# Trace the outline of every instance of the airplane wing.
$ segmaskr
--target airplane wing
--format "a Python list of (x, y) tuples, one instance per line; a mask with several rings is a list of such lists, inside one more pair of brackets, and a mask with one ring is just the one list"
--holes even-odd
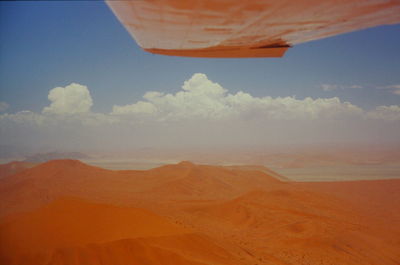
[(202, 57), (282, 57), (289, 47), (301, 43), (315, 40), (375, 26), (400, 23), (400, 0), (119, 0), (105, 0), (109, 6), (139, 45), (145, 50), (152, 53), (175, 56)]

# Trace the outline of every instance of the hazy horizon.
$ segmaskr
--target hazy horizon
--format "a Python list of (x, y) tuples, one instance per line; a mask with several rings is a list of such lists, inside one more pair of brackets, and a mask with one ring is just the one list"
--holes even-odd
[(29, 149), (33, 152), (60, 151), (117, 151), (146, 148), (171, 149), (213, 149), (280, 148), (349, 145), (372, 146), (400, 146), (400, 52), (399, 25), (382, 26), (294, 46), (282, 59), (220, 59), (167, 57), (147, 54), (138, 47), (103, 1), (83, 2), (42, 3), (0, 2), (1, 21), (0, 30), (7, 37), (1, 42), (0, 85), (0, 145), (18, 149)]
[[(329, 264), (352, 265), (369, 264), (400, 265), (400, 11), (400, 0), (286, 1), (249, 0), (164, 0), (101, 0), (97, 1), (0, 1), (0, 263), (10, 265), (98, 264), (117, 265), (306, 265)], [(149, 52), (201, 56), (278, 56), (285, 52), (283, 58), (195, 58), (157, 55)]]

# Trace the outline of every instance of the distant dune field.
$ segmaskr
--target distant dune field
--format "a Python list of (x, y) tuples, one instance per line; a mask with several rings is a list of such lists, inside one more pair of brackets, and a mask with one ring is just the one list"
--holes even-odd
[(394, 164), (392, 165), (343, 165), (321, 166), (316, 167), (312, 166), (300, 168), (274, 168), (274, 170), (289, 178), (294, 181), (338, 181), (361, 180), (397, 179), (400, 179), (400, 164)]
[(391, 265), (400, 264), (400, 186), (400, 179), (322, 182), (295, 182), (263, 166), (223, 166), (199, 165), (186, 161), (143, 170), (110, 170), (88, 165), (76, 160), (54, 160), (4, 175), (0, 180), (0, 264), (17, 265), (81, 264), (144, 265), (245, 265), (252, 264), (305, 265), (336, 264), (353, 265), (368, 264)]
[[(271, 167), (275, 172), (293, 181), (338, 181), (359, 180), (394, 179), (400, 179), (400, 163), (394, 163), (392, 164), (375, 164), (367, 165), (337, 164), (320, 166), (316, 165), (307, 165), (299, 167), (291, 167), (275, 166)], [(173, 160), (145, 160), (123, 159), (102, 159), (85, 159), (84, 162), (94, 166), (114, 170), (145, 170), (176, 162)]]

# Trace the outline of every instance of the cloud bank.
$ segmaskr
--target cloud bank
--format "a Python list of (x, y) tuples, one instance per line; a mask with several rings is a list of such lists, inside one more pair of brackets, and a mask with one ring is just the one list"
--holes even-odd
[(301, 100), (293, 97), (255, 97), (247, 93), (241, 91), (235, 94), (231, 94), (224, 88), (220, 85), (209, 80), (205, 74), (197, 73), (185, 82), (181, 90), (175, 94), (166, 94), (159, 92), (149, 92), (144, 95), (144, 101), (139, 101), (133, 104), (121, 106), (115, 105), (111, 114), (116, 115), (130, 115), (134, 116), (140, 114), (148, 115), (160, 120), (202, 119), (215, 120), (221, 120), (229, 118), (255, 118), (279, 120), (293, 120), (333, 118), (362, 115), (362, 109), (348, 102), (341, 102), (338, 97), (313, 99), (309, 97)]
[(338, 97), (326, 98), (310, 98), (298, 99), (294, 97), (257, 97), (242, 91), (233, 94), (221, 85), (210, 80), (205, 74), (196, 73), (184, 83), (179, 91), (173, 94), (156, 91), (147, 92), (141, 100), (125, 105), (113, 105), (111, 113), (97, 113), (90, 111), (93, 103), (89, 90), (86, 86), (74, 83), (64, 87), (57, 87), (50, 90), (48, 97), (50, 104), (44, 107), (41, 113), (22, 111), (15, 113), (7, 113), (0, 115), (0, 130), (2, 143), (26, 144), (46, 146), (70, 147), (70, 149), (100, 147), (109, 148), (150, 146), (155, 147), (181, 145), (206, 146), (257, 145), (326, 142), (341, 142), (362, 141), (366, 142), (387, 141), (400, 141), (400, 105), (380, 106), (372, 110), (365, 110), (349, 102), (342, 102)]
[(400, 121), (400, 106), (396, 105), (393, 105), (389, 106), (380, 106), (378, 107), (374, 110), (367, 113), (367, 116), (370, 118), (379, 120), (394, 121)]

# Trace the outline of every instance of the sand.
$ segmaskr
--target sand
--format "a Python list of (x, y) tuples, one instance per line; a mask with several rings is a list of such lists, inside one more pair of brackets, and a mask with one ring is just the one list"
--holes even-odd
[(13, 175), (22, 171), (28, 168), (30, 168), (36, 165), (35, 163), (20, 161), (15, 161), (5, 164), (1, 164), (0, 167), (0, 179), (7, 176)]
[(187, 161), (148, 170), (130, 170), (114, 171), (90, 166), (76, 160), (55, 160), (0, 178), (0, 264), (124, 264), (205, 264), (312, 264), (400, 264), (400, 180), (325, 182), (294, 182), (266, 168), (257, 166), (226, 167), (222, 166), (197, 165)]

